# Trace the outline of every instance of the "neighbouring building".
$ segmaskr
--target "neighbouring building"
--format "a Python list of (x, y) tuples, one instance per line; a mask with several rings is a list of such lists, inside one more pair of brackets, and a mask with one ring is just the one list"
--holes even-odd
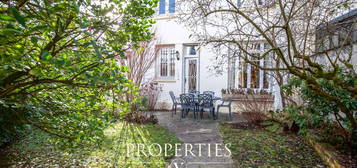
[(316, 36), (316, 57), (317, 61), (325, 65), (329, 65), (325, 67), (328, 68), (332, 66), (330, 62), (328, 61), (327, 56), (329, 56), (333, 60), (337, 58), (338, 62), (337, 63), (341, 66), (347, 67), (345, 63), (351, 64), (353, 69), (357, 74), (357, 8), (356, 8), (328, 22), (317, 27)]

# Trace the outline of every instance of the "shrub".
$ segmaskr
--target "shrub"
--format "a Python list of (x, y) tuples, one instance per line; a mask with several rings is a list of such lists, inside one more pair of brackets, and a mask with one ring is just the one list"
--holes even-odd
[(134, 112), (133, 112), (125, 116), (124, 119), (129, 122), (140, 124), (157, 124), (158, 122), (158, 120), (156, 116), (151, 113), (150, 114), (137, 111), (136, 111)]
[(157, 103), (158, 98), (160, 93), (160, 89), (157, 82), (153, 82), (151, 81), (143, 84), (140, 88), (140, 94), (143, 98), (142, 99), (142, 105), (148, 106), (146, 108), (146, 110), (154, 110)]
[(269, 100), (269, 98), (258, 98), (254, 93), (250, 93), (249, 96), (247, 94), (246, 97), (247, 100), (242, 100), (240, 103), (239, 109), (247, 120), (248, 120), (248, 122), (256, 124), (261, 122), (267, 119), (266, 113), (267, 115), (268, 111), (268, 110), (272, 108), (272, 104)]
[[(346, 131), (349, 135), (346, 141), (350, 141), (352, 146), (357, 146), (357, 129), (355, 126), (356, 121), (357, 103), (353, 97), (356, 95), (353, 95), (345, 89), (334, 84), (334, 82), (326, 79), (318, 79), (319, 86), (327, 93), (331, 96), (338, 99), (338, 102), (329, 100), (326, 96), (321, 96), (321, 94), (314, 90), (312, 86), (307, 84), (307, 82), (298, 78), (292, 78), (287, 85), (286, 84), (283, 88), (288, 91), (297, 88), (302, 97), (304, 101), (303, 105), (297, 106), (291, 106), (285, 109), (286, 112), (288, 112), (290, 119), (297, 123), (301, 129), (300, 132), (306, 132), (306, 128), (318, 126), (322, 124), (328, 124), (337, 122), (340, 128)], [(346, 71), (341, 70), (337, 72), (340, 80), (350, 86), (354, 86), (356, 83), (356, 79), (353, 74), (349, 73)]]

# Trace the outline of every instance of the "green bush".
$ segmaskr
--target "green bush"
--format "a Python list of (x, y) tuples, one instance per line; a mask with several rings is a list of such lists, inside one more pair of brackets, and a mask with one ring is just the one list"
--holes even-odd
[[(352, 94), (343, 88), (336, 85), (333, 81), (322, 78), (318, 80), (318, 84), (326, 93), (335, 98), (338, 98), (339, 102), (329, 100), (327, 97), (321, 95), (321, 93), (317, 93), (315, 89), (305, 81), (298, 78), (291, 78), (288, 84), (283, 87), (287, 94), (291, 94), (293, 90), (297, 89), (299, 93), (304, 101), (303, 105), (297, 106), (288, 106), (283, 110), (288, 114), (289, 118), (298, 124), (300, 128), (300, 132), (303, 133), (306, 131), (306, 128), (313, 127), (317, 127), (323, 124), (331, 124), (335, 122), (339, 124), (342, 129), (346, 129), (349, 134), (348, 139), (353, 145), (357, 145), (356, 137), (356, 133), (357, 129), (353, 126), (357, 120), (356, 121), (357, 106), (357, 102), (354, 98)], [(356, 85), (356, 79), (353, 73), (349, 73), (342, 69), (337, 72), (340, 81), (351, 86)], [(343, 109), (340, 107), (344, 107)]]
[(113, 113), (127, 113), (130, 103), (124, 98), (126, 94), (132, 94), (135, 90), (133, 85), (124, 75), (129, 71), (127, 67), (119, 66), (118, 57), (125, 58), (125, 51), (131, 47), (140, 47), (140, 42), (151, 38), (150, 26), (155, 22), (151, 19), (157, 1), (141, 0), (121, 0), (111, 1), (105, 4), (92, 1), (69, 0), (53, 1), (41, 0), (22, 3), (10, 0), (0, 4), (0, 105), (1, 142), (6, 142), (22, 130), (22, 125), (27, 124), (39, 129), (53, 136), (59, 146), (76, 148), (87, 143), (98, 143), (103, 135), (103, 129), (110, 125), (113, 120)]

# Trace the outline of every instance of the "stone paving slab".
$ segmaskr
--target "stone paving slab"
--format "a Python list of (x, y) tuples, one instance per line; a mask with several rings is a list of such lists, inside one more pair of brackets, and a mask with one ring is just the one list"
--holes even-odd
[[(173, 117), (171, 112), (155, 112), (155, 114), (158, 118), (159, 124), (166, 128), (175, 135), (184, 143), (181, 147), (177, 157), (173, 158), (172, 165), (168, 168), (234, 168), (233, 161), (229, 156), (229, 152), (226, 150), (221, 137), (218, 130), (218, 125), (220, 121), (228, 121), (225, 119), (228, 119), (227, 114), (220, 114), (220, 120), (213, 120), (208, 117), (207, 113), (205, 114), (203, 119), (195, 119), (191, 114), (185, 118), (181, 119), (181, 113), (177, 112)], [(232, 121), (242, 121), (242, 119), (235, 114)], [(217, 153), (216, 150), (216, 145), (217, 147)]]

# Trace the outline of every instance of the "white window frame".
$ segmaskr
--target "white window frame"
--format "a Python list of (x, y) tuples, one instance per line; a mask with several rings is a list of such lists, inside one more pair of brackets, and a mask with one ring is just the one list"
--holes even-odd
[(159, 16), (172, 15), (176, 13), (177, 11), (177, 0), (175, 0), (175, 12), (171, 13), (170, 12), (170, 8), (169, 10), (170, 6), (170, 0), (165, 0), (165, 13), (161, 14), (160, 13), (160, 1), (158, 1), (158, 6), (156, 8), (156, 15)]
[[(270, 73), (269, 71), (265, 72), (266, 71), (264, 70), (259, 69), (259, 73), (258, 71), (259, 77), (259, 85), (256, 89), (251, 87), (252, 78), (251, 80), (252, 74), (252, 65), (248, 63), (246, 63), (246, 76), (247, 74), (246, 79), (247, 79), (246, 84), (245, 82), (246, 87), (241, 87), (242, 81), (241, 83), (242, 78), (241, 73), (242, 75), (242, 67), (241, 67), (245, 61), (241, 58), (236, 59), (237, 62), (234, 71), (235, 71), (234, 82), (231, 82), (234, 84), (234, 88), (248, 89), (249, 88), (259, 90), (268, 90), (271, 88)], [(262, 42), (258, 41), (259, 42), (250, 42), (251, 44), (252, 49), (248, 50), (249, 53), (262, 55), (268, 48), (266, 46), (266, 42)], [(271, 61), (262, 59), (260, 60), (250, 60), (253, 61), (258, 61), (258, 62), (260, 66), (264, 66), (265, 63), (268, 68)], [(268, 87), (264, 89), (264, 78), (266, 79)], [(255, 47), (258, 45), (259, 43), (259, 47)], [(265, 77), (264, 76), (264, 72), (265, 73)]]
[[(177, 73), (176, 70), (176, 59), (175, 46), (173, 45), (166, 45), (164, 46), (158, 46), (159, 48), (159, 50), (156, 63), (156, 78), (159, 79), (174, 79)], [(165, 64), (166, 62), (166, 65), (163, 65), (163, 60)], [(163, 72), (163, 70), (165, 71), (167, 72)], [(167, 75), (162, 75), (165, 74)]]

